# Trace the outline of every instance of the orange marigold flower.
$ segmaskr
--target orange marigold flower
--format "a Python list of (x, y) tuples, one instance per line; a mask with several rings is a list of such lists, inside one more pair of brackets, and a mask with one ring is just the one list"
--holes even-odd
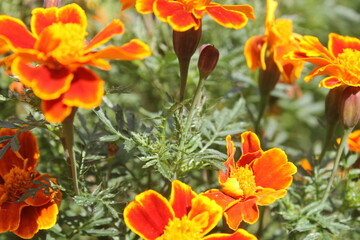
[(32, 11), (31, 26), (31, 33), (22, 22), (15, 18), (5, 15), (0, 15), (0, 39), (5, 40), (9, 47), (16, 55), (11, 67), (12, 73), (18, 76), (21, 82), (32, 89), (35, 94), (42, 100), (42, 109), (47, 120), (51, 122), (61, 122), (71, 113), (72, 107), (79, 107), (89, 109), (98, 106), (101, 102), (104, 91), (104, 82), (92, 71), (83, 65), (88, 65), (97, 67), (104, 70), (109, 70), (111, 65), (104, 59), (118, 59), (125, 60), (142, 59), (150, 55), (150, 49), (146, 44), (137, 39), (131, 41), (119, 47), (113, 46), (104, 47), (97, 51), (93, 51), (114, 36), (123, 33), (124, 29), (121, 20), (114, 20), (89, 42), (85, 41), (87, 22), (85, 12), (77, 4), (70, 4), (63, 7), (37, 8)]
[[(360, 130), (354, 130), (349, 136), (347, 140), (348, 146), (350, 151), (351, 151), (355, 152), (360, 153)], [(338, 138), (337, 141), (338, 144), (340, 144), (341, 140), (341, 138)]]
[(221, 186), (222, 190), (213, 189), (206, 192), (205, 195), (216, 201), (223, 209), (227, 224), (231, 229), (236, 230), (241, 222), (254, 223), (258, 220), (259, 214), (258, 205), (268, 205), (272, 203), (277, 199), (284, 197), (287, 191), (285, 189), (291, 185), (293, 179), (292, 175), (296, 173), (297, 169), (295, 165), (287, 160), (285, 152), (278, 148), (275, 148), (265, 151), (261, 149), (259, 140), (255, 134), (251, 132), (246, 132), (241, 134), (242, 146), (242, 154), (237, 162), (233, 161), (236, 150), (230, 136), (226, 137), (228, 159), (223, 165), (227, 167), (226, 171), (220, 170), (218, 175), (218, 179)]
[(360, 87), (360, 70), (359, 66), (360, 62), (360, 39), (352, 37), (338, 35), (340, 34), (330, 33), (327, 48), (321, 44), (318, 38), (311, 36), (304, 36), (304, 38), (300, 39), (299, 49), (289, 54), (289, 58), (306, 61), (318, 65), (303, 79), (308, 82), (312, 80), (314, 77), (322, 75), (328, 75), (319, 84), (319, 86), (331, 89), (341, 86), (347, 86)]
[(175, 179), (172, 183), (170, 200), (168, 200), (158, 193), (152, 190), (148, 190), (136, 196), (134, 201), (127, 206), (124, 211), (124, 216), (125, 222), (128, 227), (142, 238), (146, 240), (166, 240), (170, 239), (185, 240), (189, 239), (194, 240), (255, 240), (256, 237), (244, 230), (240, 229), (232, 234), (212, 234), (204, 236), (215, 227), (222, 217), (222, 208), (214, 201), (202, 195), (198, 195), (192, 191), (191, 187)]
[(247, 24), (248, 18), (255, 19), (252, 6), (246, 5), (223, 5), (216, 3), (212, 3), (211, 0), (198, 0), (200, 1), (191, 0), (119, 0), (123, 5), (123, 10), (135, 6), (138, 12), (143, 14), (154, 13), (161, 21), (166, 22), (176, 31), (182, 32), (193, 28), (196, 30), (200, 28), (202, 17), (206, 14), (210, 15), (217, 23), (225, 27), (230, 28), (239, 29), (243, 27)]
[(300, 77), (303, 66), (303, 62), (286, 59), (284, 59), (284, 55), (297, 49), (298, 45), (297, 39), (302, 37), (299, 34), (293, 33), (292, 21), (287, 19), (275, 19), (275, 11), (278, 5), (277, 1), (271, 0), (267, 0), (266, 7), (265, 32), (263, 36), (253, 36), (245, 43), (244, 53), (248, 66), (251, 70), (255, 70), (260, 67), (262, 70), (266, 70), (273, 61), (280, 72), (280, 79), (275, 79), (287, 84), (292, 84), (294, 80)]
[[(39, 151), (37, 142), (35, 137), (30, 131), (18, 133), (16, 129), (0, 129), (0, 136), (12, 136), (17, 135), (19, 141), (20, 147), (18, 151), (14, 151), (7, 149), (0, 161), (0, 233), (10, 231), (22, 238), (30, 239), (41, 229), (49, 229), (55, 225), (61, 199), (62, 195), (59, 190), (53, 190), (50, 186), (49, 180), (55, 184), (57, 180), (46, 174), (41, 174), (35, 170), (39, 157)], [(44, 189), (39, 190), (33, 195), (29, 195), (29, 190), (42, 187), (33, 181), (41, 182), (44, 185), (49, 185), (48, 189)], [(6, 148), (6, 141), (0, 144), (0, 149)]]

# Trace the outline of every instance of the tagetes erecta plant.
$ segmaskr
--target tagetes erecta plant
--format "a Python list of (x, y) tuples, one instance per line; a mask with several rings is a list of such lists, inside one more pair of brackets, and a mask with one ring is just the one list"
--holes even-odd
[(78, 107), (89, 109), (96, 107), (100, 104), (104, 93), (104, 81), (91, 70), (84, 65), (94, 66), (103, 70), (110, 70), (110, 64), (104, 59), (117, 59), (126, 60), (143, 59), (151, 54), (148, 46), (137, 38), (119, 47), (115, 46), (110, 46), (94, 51), (115, 36), (124, 33), (124, 26), (120, 20), (114, 20), (94, 37), (91, 41), (85, 41), (87, 22), (86, 15), (82, 8), (76, 4), (70, 4), (60, 8), (53, 7), (49, 8), (37, 8), (32, 11), (31, 26), (31, 33), (20, 20), (6, 15), (0, 15), (0, 42), (5, 41), (8, 48), (15, 54), (11, 66), (12, 73), (17, 76), (21, 82), (32, 89), (36, 96), (42, 99), (42, 109), (46, 119), (50, 122), (62, 122), (71, 112), (73, 107)]
[(302, 36), (293, 32), (292, 20), (286, 19), (275, 19), (275, 12), (279, 2), (272, 0), (266, 0), (266, 7), (265, 32), (263, 36), (253, 36), (245, 43), (244, 54), (245, 55), (248, 67), (253, 71), (259, 68), (265, 70), (275, 66), (280, 73), (280, 78), (275, 80), (288, 84), (292, 84), (294, 80), (300, 77), (303, 66), (303, 62), (283, 58), (288, 53), (297, 49), (298, 45), (298, 40)]
[(127, 206), (124, 211), (124, 217), (126, 225), (143, 239), (148, 240), (166, 240), (170, 239), (185, 240), (255, 240), (256, 237), (241, 229), (231, 234), (217, 233), (204, 236), (208, 233), (216, 226), (222, 217), (222, 208), (214, 201), (205, 196), (199, 195), (192, 191), (191, 187), (177, 180), (173, 180), (172, 185), (170, 201), (154, 190), (148, 190), (136, 196), (134, 201)]
[(253, 8), (249, 5), (223, 5), (216, 3), (212, 3), (211, 0), (190, 1), (184, 0), (143, 0), (139, 1), (133, 0), (119, 0), (123, 5), (123, 10), (133, 6), (135, 6), (138, 12), (142, 14), (154, 13), (161, 21), (167, 23), (176, 31), (183, 32), (193, 28), (196, 30), (200, 28), (201, 24), (201, 20), (204, 15), (207, 14), (216, 22), (221, 25), (228, 28), (239, 29), (245, 26), (248, 22), (248, 18), (255, 19)]
[[(22, 238), (26, 239), (30, 239), (41, 229), (49, 229), (55, 225), (62, 196), (61, 192), (50, 187), (50, 181), (56, 185), (56, 179), (52, 178), (47, 174), (41, 174), (35, 170), (39, 159), (39, 151), (37, 141), (34, 135), (30, 131), (22, 132), (17, 135), (19, 141), (20, 147), (18, 151), (14, 151), (9, 148), (0, 160), (0, 233), (10, 231)], [(0, 136), (12, 136), (17, 133), (17, 130), (3, 128), (0, 131)], [(29, 190), (39, 188), (34, 195), (29, 194)], [(7, 141), (0, 143), (0, 149), (4, 148)], [(49, 186), (47, 189), (36, 183), (41, 181), (42, 185)]]
[(242, 221), (252, 224), (258, 220), (259, 214), (258, 205), (268, 205), (272, 203), (277, 199), (284, 197), (287, 193), (286, 189), (291, 185), (293, 179), (292, 175), (296, 173), (297, 169), (295, 165), (287, 160), (287, 155), (280, 148), (275, 148), (265, 151), (261, 149), (259, 140), (255, 134), (251, 132), (245, 132), (241, 134), (242, 150), (242, 154), (236, 163), (234, 157), (236, 150), (230, 136), (226, 137), (228, 158), (223, 165), (226, 166), (226, 171), (220, 170), (218, 174), (218, 180), (222, 188), (221, 190), (213, 189), (206, 192), (205, 195), (216, 201), (223, 209), (227, 224), (231, 229), (236, 230)]
[(320, 87), (324, 87), (330, 89), (341, 86), (345, 86), (360, 87), (360, 71), (359, 66), (360, 60), (360, 39), (354, 37), (344, 36), (334, 33), (329, 33), (328, 47), (323, 46), (317, 37), (311, 36), (304, 36), (304, 38), (300, 39), (299, 49), (289, 54), (290, 59), (302, 60), (316, 65), (316, 67), (303, 79), (308, 82), (317, 76), (324, 75), (328, 75), (319, 84)]

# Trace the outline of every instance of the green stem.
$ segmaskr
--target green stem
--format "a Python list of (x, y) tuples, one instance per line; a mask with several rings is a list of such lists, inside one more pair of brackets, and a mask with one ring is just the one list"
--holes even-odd
[(337, 124), (328, 124), (326, 135), (326, 138), (324, 143), (323, 148), (320, 155), (318, 159), (315, 158), (315, 162), (316, 162), (318, 166), (320, 166), (325, 155), (333, 139), (334, 134), (337, 126)]
[(261, 239), (263, 233), (264, 225), (264, 219), (265, 213), (267, 209), (266, 207), (261, 207), (263, 208), (262, 210), (264, 211), (259, 211), (260, 217), (258, 221), (259, 223), (258, 228), (256, 234), (257, 238), (260, 239)]
[(342, 153), (344, 149), (347, 142), (348, 137), (352, 131), (354, 129), (352, 128), (348, 128), (344, 130), (344, 133), (342, 138), (338, 149), (336, 155), (334, 164), (331, 175), (326, 188), (325, 193), (322, 199), (321, 203), (325, 203), (330, 193), (332, 185), (333, 182), (338, 168)]
[(75, 157), (74, 148), (73, 150), (74, 142), (74, 134), (73, 123), (75, 114), (77, 109), (73, 108), (72, 112), (62, 123), (63, 136), (64, 142), (64, 146), (67, 160), (70, 166), (71, 170), (71, 174), (74, 191), (75, 191), (76, 195), (80, 195), (80, 191), (78, 186), (77, 165)]
[(190, 62), (190, 58), (188, 59), (179, 59), (180, 75), (180, 95), (179, 97), (181, 103), (184, 100), (185, 96), (185, 91), (187, 82), (188, 72)]
[(259, 108), (259, 113), (255, 123), (255, 132), (260, 138), (261, 132), (261, 121), (265, 112), (266, 108), (268, 104), (269, 96), (269, 94), (263, 95), (262, 93), (261, 96)]

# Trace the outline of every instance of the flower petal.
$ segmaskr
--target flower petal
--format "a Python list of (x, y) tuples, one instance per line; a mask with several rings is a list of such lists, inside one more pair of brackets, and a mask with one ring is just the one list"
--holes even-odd
[(332, 89), (341, 85), (342, 85), (342, 82), (336, 77), (332, 76), (324, 78), (319, 84), (319, 87), (323, 87), (322, 86), (329, 89)]
[(102, 100), (102, 96), (104, 95), (104, 81), (97, 76), (94, 72), (85, 68), (78, 68), (76, 72), (74, 72), (74, 77), (71, 83), (69, 90), (63, 94), (63, 99), (62, 101), (65, 105), (73, 107), (80, 107), (84, 108), (89, 109), (99, 106)]
[(124, 211), (124, 219), (126, 224), (131, 230), (137, 234), (142, 238), (147, 239), (155, 239), (163, 234), (163, 232), (169, 221), (174, 218), (174, 212), (171, 207), (167, 199), (166, 199), (158, 193), (152, 190), (148, 190), (136, 196), (134, 201), (127, 206)]
[(32, 207), (31, 206), (27, 207), (24, 207), (21, 212), (21, 220), (18, 228), (12, 232), (22, 238), (27, 239), (32, 239), (35, 234), (39, 231), (39, 225), (37, 221), (38, 216), (39, 218), (39, 214), (36, 210), (36, 207)]
[(220, 206), (213, 200), (203, 195), (198, 195), (198, 196), (192, 199), (191, 208), (191, 209), (188, 215), (189, 220), (191, 220), (198, 223), (196, 224), (202, 227), (202, 231), (201, 231), (204, 235), (212, 230), (218, 223), (221, 220), (223, 211), (222, 210), (221, 206)]
[(52, 201), (47, 204), (43, 206), (36, 208), (38, 215), (37, 222), (39, 226), (39, 229), (48, 229), (53, 227), (56, 223), (59, 210), (58, 206), (55, 201)]
[(73, 76), (66, 68), (55, 69), (51, 69), (43, 65), (37, 67), (33, 67), (29, 65), (26, 61), (19, 57), (14, 59), (12, 66), (12, 72), (19, 77), (20, 81), (30, 88), (34, 91), (35, 95), (44, 100), (50, 100), (58, 98), (58, 97), (69, 89)]
[(230, 228), (234, 230), (238, 229), (239, 225), (242, 221), (244, 221), (251, 224), (255, 223), (258, 219), (259, 217), (259, 210), (257, 204), (256, 204), (258, 200), (256, 197), (253, 197), (249, 198), (244, 201), (239, 201), (227, 209), (225, 210), (224, 215), (227, 223), (229, 227)]
[(229, 134), (226, 138), (227, 147), (227, 151), (228, 159), (222, 164), (228, 169), (224, 170), (219, 170), (218, 177), (219, 182), (221, 183), (226, 182), (227, 178), (230, 176), (230, 172), (235, 168), (234, 154), (235, 156), (236, 148), (235, 149), (234, 144), (231, 140), (231, 136)]
[(173, 180), (175, 181), (172, 181), (172, 187), (171, 191), (170, 200), (169, 201), (175, 213), (175, 217), (179, 218), (180, 219), (185, 215), (187, 215), (191, 208), (191, 203), (192, 199), (196, 197), (196, 192), (192, 191), (191, 187), (177, 180)]
[(1, 204), (0, 211), (0, 220), (1, 218), (0, 225), (0, 233), (6, 232), (9, 231), (13, 231), (18, 228), (18, 227), (20, 223), (20, 214), (22, 210), (25, 205), (26, 204), (22, 202), (20, 203), (10, 203), (6, 202)]
[(262, 151), (261, 147), (260, 142), (256, 134), (250, 131), (248, 131), (241, 134), (241, 144), (242, 154), (236, 164), (238, 167), (242, 167), (250, 163), (262, 155)]
[(215, 200), (218, 205), (219, 205), (224, 209), (225, 209), (231, 204), (235, 203), (237, 200), (225, 194), (221, 191), (216, 189), (211, 189), (202, 194), (203, 195), (208, 197), (213, 200)]
[(221, 7), (223, 7), (225, 9), (237, 12), (241, 12), (246, 15), (246, 17), (251, 19), (254, 20), (256, 19), (254, 14), (254, 10), (252, 6), (248, 5), (221, 5)]
[(34, 45), (36, 40), (32, 34), (33, 33), (29, 32), (24, 23), (18, 19), (8, 16), (4, 15), (0, 15), (0, 39), (2, 39), (6, 41), (10, 48), (14, 51), (16, 51), (16, 48), (32, 48)]
[(238, 229), (237, 231), (231, 234), (221, 233), (219, 233), (211, 234), (201, 239), (204, 240), (257, 240), (257, 238), (253, 235), (247, 232), (246, 230), (242, 229)]
[(122, 3), (122, 7), (121, 9), (122, 11), (135, 6), (136, 0), (120, 0), (121, 5)]
[(283, 189), (277, 190), (276, 190), (269, 188), (264, 188), (262, 189), (256, 193), (256, 195), (259, 199), (257, 203), (259, 205), (269, 205), (273, 203), (274, 201), (283, 197), (286, 195), (287, 191)]
[(276, 190), (284, 189), (290, 186), (292, 182), (292, 175), (296, 173), (297, 169), (295, 165), (287, 160), (285, 152), (278, 148), (273, 148), (263, 153), (261, 157), (254, 162), (253, 167), (253, 171), (255, 178), (256, 185), (265, 188), (272, 188)]
[(244, 53), (248, 67), (253, 71), (261, 66), (261, 51), (263, 44), (264, 46), (265, 41), (264, 37), (260, 36), (254, 36), (250, 38), (249, 38), (246, 43), (244, 49)]
[(247, 24), (248, 20), (247, 16), (242, 12), (235, 11), (226, 9), (220, 5), (216, 6), (217, 5), (213, 6), (210, 6), (206, 7), (206, 12), (219, 24), (223, 26), (228, 28), (239, 29), (243, 27)]
[(120, 20), (116, 19), (115, 19), (108, 25), (103, 29), (89, 42), (85, 48), (85, 50), (89, 50), (94, 49), (100, 46), (109, 41), (112, 37), (116, 35), (121, 34), (124, 32), (124, 26), (122, 22)]
[[(144, 14), (152, 13), (153, 12), (153, 8), (155, 0), (125, 0), (127, 1), (136, 1), (136, 9), (139, 13)], [(124, 0), (120, 0), (123, 1), (125, 1)]]
[(54, 123), (59, 123), (63, 121), (67, 116), (69, 116), (73, 108), (66, 105), (62, 102), (63, 97), (59, 98), (54, 100), (48, 100), (42, 101), (41, 106), (44, 115), (47, 121)]
[(336, 58), (338, 55), (338, 54), (342, 53), (344, 49), (348, 48), (360, 51), (360, 39), (353, 37), (346, 36), (342, 36), (338, 34), (332, 33), (330, 33), (329, 36), (328, 47), (329, 49), (333, 54)]
[(100, 50), (98, 52), (94, 53), (94, 58), (116, 59), (124, 60), (131, 61), (129, 60), (142, 59), (148, 57), (151, 53), (149, 46), (141, 41), (137, 39), (134, 39), (129, 42), (119, 47), (114, 46), (110, 46)]

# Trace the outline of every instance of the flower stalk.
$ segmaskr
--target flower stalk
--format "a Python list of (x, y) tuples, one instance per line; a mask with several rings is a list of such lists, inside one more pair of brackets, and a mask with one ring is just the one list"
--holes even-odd
[(56, 7), (60, 7), (61, 5), (62, 0), (44, 0), (44, 8)]

